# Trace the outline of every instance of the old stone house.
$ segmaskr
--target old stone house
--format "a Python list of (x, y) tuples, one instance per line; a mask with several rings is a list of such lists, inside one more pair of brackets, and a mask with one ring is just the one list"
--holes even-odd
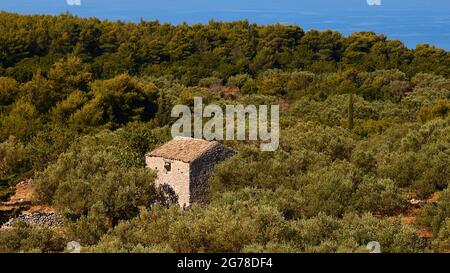
[(146, 166), (157, 171), (158, 176), (155, 183), (158, 186), (168, 185), (174, 191), (178, 198), (178, 202), (181, 207), (188, 207), (193, 203), (205, 204), (209, 202), (210, 193), (209, 188), (208, 181), (211, 175), (215, 164), (235, 154), (235, 152), (231, 149), (215, 141), (209, 141), (198, 139), (183, 137), (177, 137), (146, 155)]

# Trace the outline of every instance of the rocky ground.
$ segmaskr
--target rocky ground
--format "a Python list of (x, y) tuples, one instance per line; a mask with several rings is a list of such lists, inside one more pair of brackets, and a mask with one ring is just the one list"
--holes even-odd
[(62, 217), (55, 212), (53, 208), (46, 206), (33, 206), (31, 203), (31, 197), (33, 189), (33, 179), (26, 179), (16, 185), (15, 193), (8, 201), (0, 203), (0, 210), (5, 211), (12, 211), (16, 209), (24, 210), (21, 215), (15, 218), (10, 219), (0, 227), (3, 228), (8, 228), (16, 221), (22, 221), (34, 225), (44, 226), (51, 227), (59, 227), (63, 226), (64, 222)]
[(15, 192), (15, 193), (8, 201), (0, 203), (0, 210), (4, 210), (2, 211), (9, 210), (19, 208), (28, 208), (31, 204), (31, 199), (33, 184), (33, 180), (31, 179), (25, 179), (16, 185)]

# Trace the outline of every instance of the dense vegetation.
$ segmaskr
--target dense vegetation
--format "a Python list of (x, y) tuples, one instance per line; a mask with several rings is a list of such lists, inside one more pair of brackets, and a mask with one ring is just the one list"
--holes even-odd
[[(450, 53), (427, 45), (418, 45), (416, 49), (408, 49), (400, 42), (369, 32), (353, 34), (347, 37), (332, 31), (304, 31), (298, 26), (258, 26), (245, 21), (230, 23), (211, 22), (207, 25), (173, 25), (142, 21), (138, 24), (78, 18), (67, 14), (56, 16), (23, 16), (0, 12), (0, 199), (5, 200), (12, 192), (12, 187), (24, 177), (33, 177), (35, 181), (34, 203), (53, 205), (66, 219), (66, 226), (61, 230), (42, 229), (21, 224), (12, 229), (0, 231), (0, 251), (61, 251), (69, 240), (81, 241), (85, 251), (180, 252), (364, 252), (368, 241), (379, 241), (385, 252), (450, 251), (450, 191), (448, 187), (450, 172)], [(275, 152), (261, 152), (255, 143), (225, 142), (239, 153), (218, 166), (212, 179), (212, 203), (204, 208), (194, 206), (186, 212), (168, 203), (161, 191), (153, 186), (154, 173), (144, 168), (144, 154), (170, 139), (170, 110), (174, 104), (192, 105), (194, 96), (202, 96), (205, 103), (228, 104), (278, 104), (282, 106), (280, 148)], [(410, 198), (425, 200), (436, 196), (438, 201), (430, 202), (421, 209), (414, 223), (405, 223), (400, 217), (411, 212)], [(422, 227), (433, 233), (430, 239), (419, 235)]]

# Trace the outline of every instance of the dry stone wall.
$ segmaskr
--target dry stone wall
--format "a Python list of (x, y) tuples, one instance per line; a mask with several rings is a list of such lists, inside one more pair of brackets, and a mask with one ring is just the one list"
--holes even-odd
[(2, 228), (6, 228), (11, 227), (12, 224), (17, 221), (20, 221), (33, 225), (52, 227), (60, 227), (64, 225), (64, 221), (62, 217), (58, 214), (54, 212), (35, 212), (37, 213), (25, 214), (19, 216), (19, 217), (11, 219), (2, 226)]
[(190, 203), (197, 203), (203, 205), (210, 203), (210, 195), (209, 180), (213, 172), (215, 165), (229, 157), (233, 156), (236, 153), (231, 149), (222, 145), (216, 145), (215, 147), (209, 150), (193, 161), (190, 165)]

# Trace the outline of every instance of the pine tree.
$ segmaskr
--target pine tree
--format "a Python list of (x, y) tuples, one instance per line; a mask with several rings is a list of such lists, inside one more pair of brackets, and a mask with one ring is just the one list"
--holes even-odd
[(354, 124), (354, 109), (353, 94), (350, 94), (349, 98), (348, 111), (348, 128), (349, 130), (353, 130)]
[(168, 124), (170, 120), (170, 109), (166, 94), (164, 94), (164, 91), (160, 91), (158, 100), (157, 102), (158, 106), (155, 118), (159, 126), (164, 126)]

